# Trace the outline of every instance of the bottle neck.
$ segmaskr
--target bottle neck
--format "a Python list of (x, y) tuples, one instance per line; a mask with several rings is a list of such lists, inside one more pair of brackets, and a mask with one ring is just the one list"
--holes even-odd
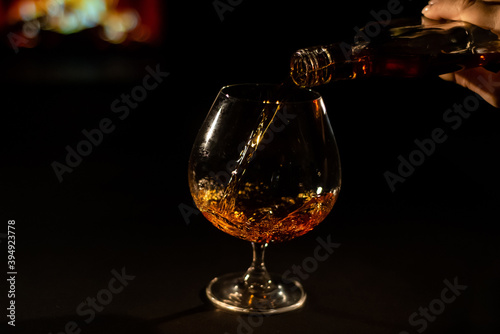
[(291, 59), (290, 67), (291, 71), (290, 75), (295, 84), (301, 87), (312, 87), (325, 84), (334, 81), (352, 79), (356, 77), (363, 76), (367, 73), (363, 68), (363, 58), (353, 55), (353, 48), (345, 43), (301, 49), (295, 52)]

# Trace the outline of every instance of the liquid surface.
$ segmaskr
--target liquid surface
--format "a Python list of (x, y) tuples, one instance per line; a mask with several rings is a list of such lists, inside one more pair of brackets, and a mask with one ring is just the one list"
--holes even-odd
[[(313, 191), (300, 193), (293, 197), (279, 197), (269, 196), (269, 189), (264, 184), (257, 185), (246, 183), (233, 188), (234, 194), (230, 197), (224, 196), (224, 190), (216, 190), (209, 180), (205, 179), (200, 182), (201, 187), (195, 199), (196, 204), (205, 217), (219, 229), (235, 237), (254, 242), (282, 242), (302, 235), (313, 229), (317, 225), (328, 215), (335, 203), (338, 193), (329, 193), (318, 195)], [(203, 185), (204, 181), (208, 184)]]

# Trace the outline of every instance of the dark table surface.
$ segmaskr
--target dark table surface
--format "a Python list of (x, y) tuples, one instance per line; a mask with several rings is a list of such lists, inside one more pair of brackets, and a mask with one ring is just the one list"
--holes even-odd
[[(445, 113), (476, 98), (467, 90), (435, 78), (409, 80), (379, 79), (337, 83), (317, 89), (323, 95), (342, 158), (343, 182), (340, 197), (329, 217), (309, 234), (286, 243), (270, 245), (265, 259), (269, 270), (279, 274), (298, 267), (308, 298), (303, 309), (276, 316), (250, 316), (228, 313), (212, 307), (204, 295), (204, 287), (214, 276), (246, 269), (251, 261), (251, 244), (218, 231), (194, 208), (187, 184), (187, 163), (192, 142), (221, 85), (242, 82), (279, 82), (286, 74), (288, 57), (293, 50), (308, 45), (337, 41), (352, 35), (352, 28), (370, 20), (370, 11), (385, 8), (386, 2), (364, 5), (365, 11), (352, 4), (340, 5), (338, 13), (321, 10), (326, 2), (312, 1), (307, 8), (293, 8), (284, 2), (271, 5), (263, 2), (242, 2), (221, 22), (210, 2), (198, 5), (166, 3), (165, 37), (162, 46), (93, 52), (77, 37), (56, 48), (21, 49), (17, 54), (5, 47), (3, 64), (0, 184), (1, 234), (6, 233), (9, 218), (16, 221), (16, 327), (6, 324), (7, 285), (1, 284), (2, 326), (12, 333), (284, 333), (498, 333), (500, 326), (500, 246), (498, 235), (500, 112), (482, 101), (472, 105), (470, 115), (446, 122)], [(74, 149), (86, 137), (82, 131), (96, 129), (106, 118), (114, 126), (87, 155), (59, 180), (53, 168), (54, 161), (65, 162), (68, 146)], [(392, 189), (384, 176), (388, 172), (397, 173), (399, 163), (419, 149), (417, 143), (430, 139), (437, 128), (447, 137)], [(142, 84), (148, 68), (168, 73), (126, 117), (112, 109), (113, 102)], [(321, 262), (313, 259), (319, 238), (337, 244), (334, 252)], [(1, 237), (2, 272), (6, 276), (7, 244)], [(420, 4), (408, 5), (400, 16), (417, 15)]]

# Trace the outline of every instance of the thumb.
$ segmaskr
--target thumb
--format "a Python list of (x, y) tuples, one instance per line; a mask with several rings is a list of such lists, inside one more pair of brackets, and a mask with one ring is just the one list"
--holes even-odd
[(450, 20), (465, 21), (495, 32), (500, 32), (500, 3), (491, 1), (471, 0), (431, 0), (427, 6), (422, 10), (422, 14), (428, 18), (434, 20), (445, 19)]

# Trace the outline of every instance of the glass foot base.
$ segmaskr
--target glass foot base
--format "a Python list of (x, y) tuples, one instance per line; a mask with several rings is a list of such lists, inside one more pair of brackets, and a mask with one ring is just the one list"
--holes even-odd
[(230, 311), (244, 313), (275, 314), (287, 312), (298, 309), (303, 306), (306, 299), (306, 295), (301, 284), (296, 281), (283, 281), (280, 276), (276, 275), (270, 274), (270, 279), (264, 282), (252, 283), (247, 274), (243, 273), (233, 273), (214, 278), (209, 284), (206, 289), (206, 293), (210, 301), (217, 307)]

